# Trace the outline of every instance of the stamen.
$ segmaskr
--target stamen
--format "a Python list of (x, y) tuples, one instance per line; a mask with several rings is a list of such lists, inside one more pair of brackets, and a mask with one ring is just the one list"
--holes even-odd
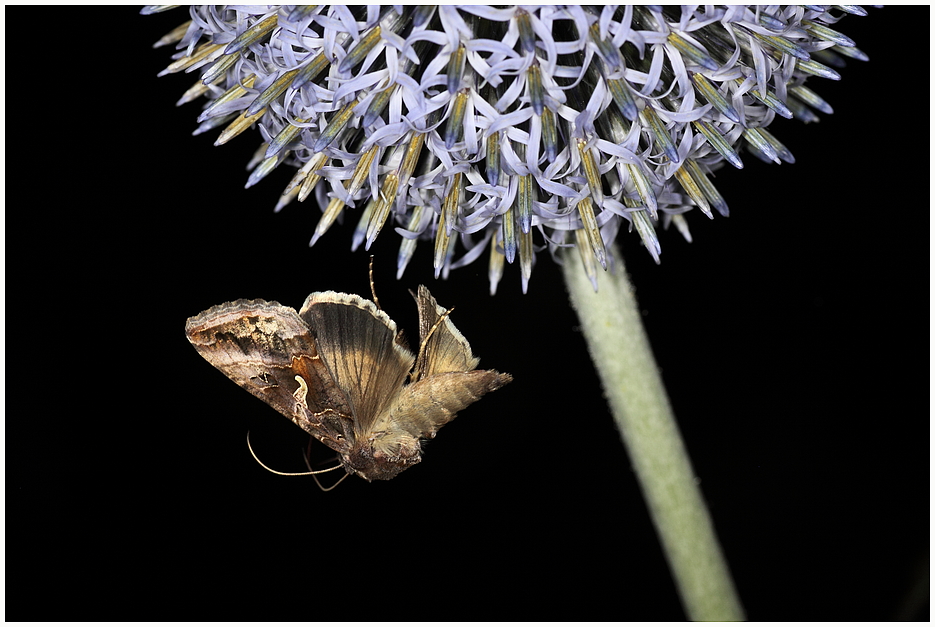
[(309, 245), (314, 245), (319, 238), (324, 235), (340, 214), (346, 204), (338, 198), (332, 198), (322, 215), (317, 225), (314, 233)]
[(557, 129), (555, 115), (550, 108), (546, 107), (543, 111), (541, 116), (542, 134), (542, 141), (546, 157), (549, 162), (554, 162), (557, 157), (558, 151), (558, 142)]
[(247, 108), (247, 115), (253, 115), (258, 111), (266, 107), (273, 101), (283, 94), (293, 81), (300, 71), (296, 69), (285, 72), (265, 89)]
[(500, 161), (500, 132), (495, 132), (487, 136), (486, 155), (486, 163), (485, 168), (487, 181), (492, 185), (498, 185), (500, 177), (501, 168)]
[(527, 81), (530, 99), (534, 112), (538, 115), (542, 116), (544, 105), (544, 90), (542, 80), (541, 71), (538, 62), (534, 62), (527, 70)]
[(594, 212), (593, 206), (590, 198), (584, 198), (577, 205), (578, 212), (583, 224), (582, 229), (576, 229), (576, 235), (583, 231), (586, 237), (588, 246), (597, 262), (606, 270), (607, 266), (606, 261), (606, 254), (605, 247)]
[(324, 167), (329, 158), (323, 153), (316, 153), (303, 167), (299, 172), (306, 171), (307, 175), (301, 185), (298, 196), (299, 201), (302, 202), (306, 199), (317, 184), (322, 179), (322, 175), (314, 173)]
[(365, 250), (368, 250), (379, 233), (389, 215), (391, 209), (395, 202), (399, 186), (399, 180), (396, 172), (390, 172), (385, 177), (378, 197), (373, 203), (373, 207), (370, 213), (370, 217), (367, 229)]
[(713, 219), (713, 215), (709, 204), (700, 187), (687, 168), (685, 164), (675, 172), (675, 177), (685, 191), (689, 196), (706, 216)]
[(359, 96), (344, 106), (343, 109), (333, 116), (317, 140), (313, 148), (314, 152), (321, 152), (331, 144), (353, 115), (353, 110), (359, 103)]
[(524, 54), (529, 54), (535, 52), (535, 43), (536, 39), (530, 16), (528, 12), (522, 9), (516, 9), (515, 18), (517, 23), (521, 45), (521, 49)]
[(447, 126), (445, 136), (445, 147), (450, 151), (462, 136), (464, 120), (470, 89), (465, 87), (456, 94)]
[(654, 142), (662, 151), (668, 160), (673, 163), (679, 163), (679, 157), (677, 148), (673, 142), (665, 125), (659, 117), (657, 113), (651, 106), (646, 106), (640, 113), (640, 118), (644, 125), (649, 127), (652, 131)]
[(245, 111), (238, 116), (219, 136), (214, 145), (217, 146), (223, 145), (249, 128), (254, 123), (260, 119), (266, 110), (264, 108), (254, 116), (248, 116)]
[(223, 53), (229, 55), (241, 51), (270, 33), (278, 24), (278, 12), (261, 20), (246, 30), (229, 43)]
[(636, 120), (638, 115), (638, 108), (626, 84), (626, 81), (622, 79), (606, 79), (606, 83), (615, 103), (624, 117), (630, 121)]
[(516, 201), (516, 209), (517, 207), (516, 219), (522, 233), (529, 233), (531, 226), (533, 210), (534, 193), (534, 181), (532, 175), (520, 175), (518, 178), (518, 189)]
[(460, 87), (461, 79), (465, 64), (466, 47), (462, 41), (458, 46), (450, 55), (447, 71), (447, 88), (450, 93), (454, 94)]
[(453, 175), (451, 185), (442, 205), (438, 225), (438, 232), (436, 237), (434, 265), (437, 278), (444, 265), (448, 255), (450, 235), (453, 230), (457, 220), (458, 206), (462, 189), (462, 175), (460, 172)]
[[(397, 279), (401, 278), (405, 269), (413, 255), (418, 241), (418, 237), (403, 237), (401, 240), (397, 263), (398, 270), (397, 275)], [(414, 205), (412, 211), (407, 227), (408, 231), (415, 232), (419, 229), (423, 217), (427, 208), (423, 205)]]
[(722, 216), (727, 217), (729, 214), (729, 209), (723, 197), (700, 167), (697, 162), (692, 159), (687, 159), (684, 165), (691, 177), (697, 184), (706, 198), (710, 203)]
[(761, 134), (761, 129), (757, 128), (748, 128), (743, 130), (743, 137), (756, 149), (770, 160), (780, 164), (780, 160), (775, 150), (765, 138)]
[(377, 44), (381, 39), (382, 28), (379, 23), (373, 27), (365, 34), (361, 38), (342, 60), (338, 67), (338, 71), (343, 74), (348, 72), (362, 62), (367, 55)]
[(215, 44), (205, 43), (198, 47), (191, 56), (185, 56), (173, 62), (157, 75), (159, 77), (172, 73), (177, 73), (201, 63), (210, 62), (219, 57), (222, 53), (223, 44)]
[(586, 141), (581, 138), (577, 138), (576, 144), (581, 160), (581, 167), (588, 184), (590, 194), (599, 208), (603, 206), (604, 199), (601, 179), (598, 165), (593, 153), (593, 148), (586, 148)]
[[(276, 137), (270, 143), (266, 152), (266, 157), (272, 157), (278, 153), (295, 140), (302, 130), (303, 127), (287, 123)], [(306, 120), (302, 118), (297, 118), (296, 121), (299, 124), (304, 123)]]
[(704, 75), (697, 73), (690, 74), (692, 80), (702, 97), (717, 110), (734, 123), (740, 124), (740, 117), (736, 110), (733, 106)]
[(738, 154), (724, 138), (714, 127), (711, 123), (703, 120), (695, 120), (693, 123), (694, 127), (703, 135), (708, 142), (730, 164), (739, 169), (743, 169), (743, 164), (741, 159)]
[(496, 289), (503, 275), (505, 255), (503, 251), (502, 238), (498, 237), (500, 234), (500, 229), (496, 229), (493, 233), (490, 244), (490, 252), (488, 274), (488, 278), (491, 288), (490, 292), (492, 297), (496, 293)]
[(690, 60), (708, 70), (713, 71), (718, 71), (718, 64), (705, 52), (691, 43), (678, 33), (673, 31), (669, 33), (667, 40), (679, 52)]
[(598, 291), (597, 278), (597, 262), (594, 251), (590, 244), (589, 238), (584, 228), (574, 230), (575, 242), (576, 248), (578, 249), (581, 260), (586, 273), (596, 293)]
[(643, 204), (648, 210), (650, 215), (653, 219), (657, 218), (658, 205), (656, 197), (649, 180), (639, 165), (627, 163), (627, 171)]

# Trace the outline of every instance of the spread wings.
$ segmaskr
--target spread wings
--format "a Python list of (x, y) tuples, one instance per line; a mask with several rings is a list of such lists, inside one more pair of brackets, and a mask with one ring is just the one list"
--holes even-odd
[(339, 454), (346, 469), (366, 479), (389, 479), (421, 459), (421, 440), (434, 437), (438, 429), (471, 403), (512, 380), (509, 374), (474, 369), (480, 361), (472, 354), (470, 345), (424, 286), (420, 286), (416, 299), (419, 311), (421, 340), (418, 359), (398, 341), (397, 325), (372, 302), (355, 295), (332, 292), (312, 293), (299, 312), (274, 302), (239, 300), (211, 308), (187, 321), (185, 334), (201, 355), (236, 383), (282, 413)]

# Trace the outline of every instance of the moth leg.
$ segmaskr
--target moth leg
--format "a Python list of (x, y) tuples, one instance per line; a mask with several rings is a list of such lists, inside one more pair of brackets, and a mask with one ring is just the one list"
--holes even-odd
[(345, 472), (345, 475), (333, 485), (327, 488), (323, 487), (323, 486), (319, 480), (316, 475), (312, 475), (313, 478), (318, 486), (323, 492), (327, 492), (332, 490), (338, 486), (342, 482), (351, 474)]
[[(337, 469), (342, 467), (341, 465), (331, 468), (326, 471), (313, 471), (310, 463), (309, 456), (311, 448), (311, 443), (316, 440), (314, 438), (310, 438), (309, 445), (303, 454), (304, 460), (308, 469), (312, 474), (313, 478), (321, 491), (327, 492), (335, 488), (350, 474), (345, 471), (345, 475), (333, 485), (327, 488), (324, 487), (319, 480), (316, 475), (322, 472), (325, 472)], [(338, 459), (337, 454), (334, 459)]]

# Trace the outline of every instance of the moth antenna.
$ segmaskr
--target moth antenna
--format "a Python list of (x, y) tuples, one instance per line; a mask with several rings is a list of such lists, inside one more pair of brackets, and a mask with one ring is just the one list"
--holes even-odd
[(440, 315), (438, 319), (430, 329), (420, 344), (418, 355), (416, 363), (421, 363), (421, 360), (424, 355), (424, 352), (428, 342), (434, 333), (454, 309), (454, 306)]
[(323, 486), (316, 476), (313, 475), (313, 479), (321, 490), (323, 492), (327, 492), (332, 490), (338, 486), (345, 479), (350, 476), (347, 472), (343, 477), (330, 487), (326, 488)]
[(381, 306), (375, 292), (375, 284), (374, 280), (373, 271), (374, 255), (371, 254), (369, 264), (369, 279), (373, 301), (377, 308), (377, 309), (382, 310)]
[(261, 467), (274, 474), (285, 476), (301, 476), (321, 474), (342, 468), (342, 464), (337, 466), (323, 470), (317, 471), (313, 471), (296, 473), (281, 472), (270, 468), (260, 461), (255, 453), (252, 449), (249, 438), (249, 430), (247, 433), (247, 442), (249, 451), (253, 457)]
[[(337, 467), (331, 468), (325, 471), (311, 472), (312, 476), (321, 491), (326, 492), (330, 491), (337, 487), (341, 482), (350, 475), (346, 472), (344, 476), (331, 486), (327, 488), (324, 487), (315, 475), (324, 472), (330, 471), (342, 467), (337, 465)], [(308, 455), (308, 451), (303, 451), (303, 455), (306, 465), (309, 469), (311, 471), (311, 466)]]

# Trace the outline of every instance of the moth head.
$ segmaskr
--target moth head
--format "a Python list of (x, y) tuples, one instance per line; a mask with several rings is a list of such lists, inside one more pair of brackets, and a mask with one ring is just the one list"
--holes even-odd
[(407, 468), (421, 461), (422, 449), (420, 439), (404, 432), (388, 433), (376, 433), (369, 438), (357, 442), (353, 448), (341, 456), (341, 460), (347, 473), (356, 474), (367, 481), (392, 479)]

